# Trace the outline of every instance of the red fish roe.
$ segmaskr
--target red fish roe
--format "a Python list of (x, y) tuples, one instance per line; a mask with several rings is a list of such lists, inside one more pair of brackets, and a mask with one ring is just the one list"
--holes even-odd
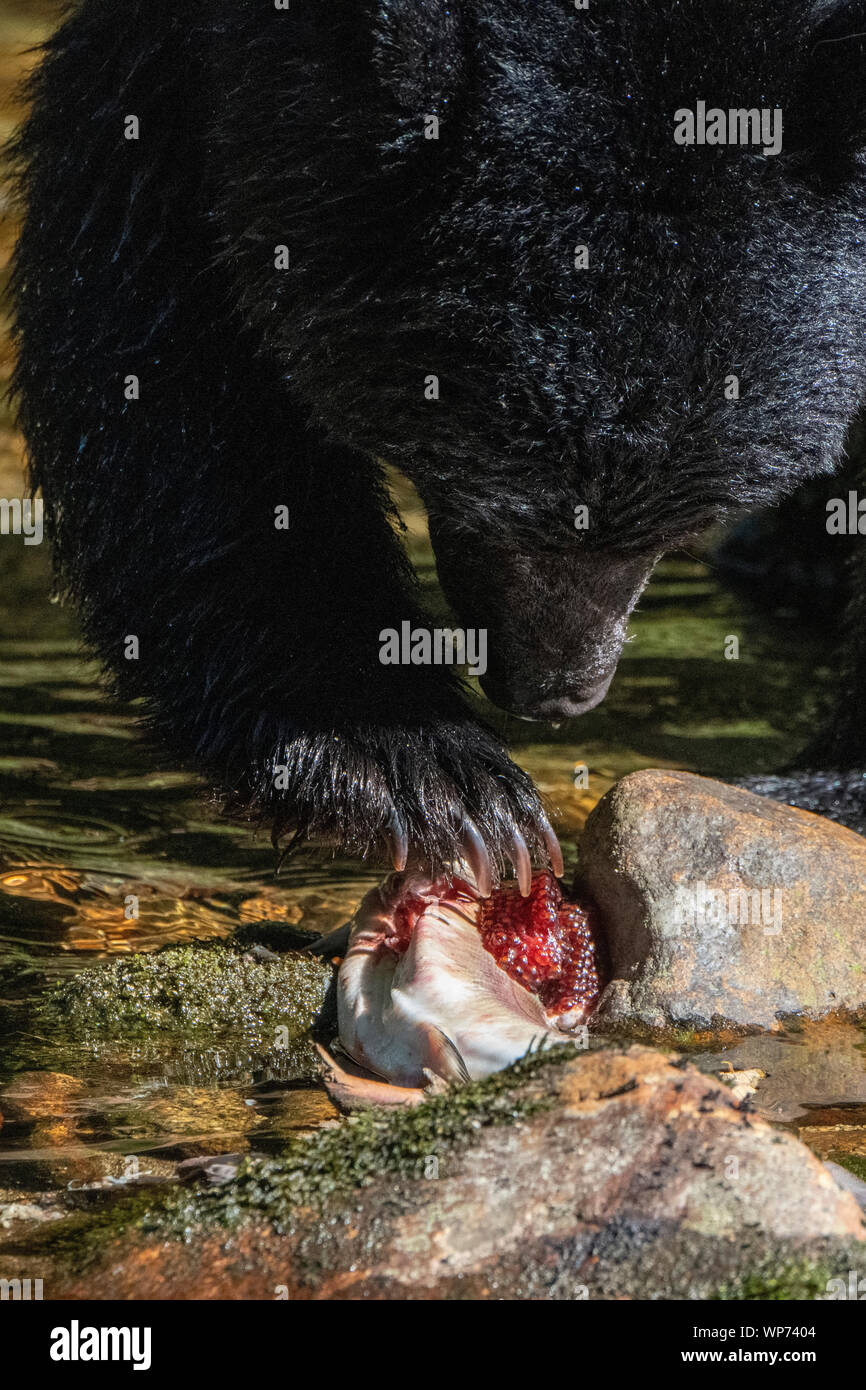
[(548, 1013), (558, 1015), (579, 1009), (586, 1017), (595, 1006), (604, 983), (597, 942), (598, 937), (592, 909), (564, 901), (557, 881), (547, 872), (534, 877), (529, 896), (524, 899), (515, 887), (501, 889), (481, 904), (478, 923), (484, 945), (504, 971), (539, 997)]

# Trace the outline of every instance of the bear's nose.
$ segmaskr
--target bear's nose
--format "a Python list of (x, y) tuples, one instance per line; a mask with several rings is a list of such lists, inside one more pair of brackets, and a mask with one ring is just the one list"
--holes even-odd
[(569, 693), (544, 699), (535, 705), (527, 717), (553, 722), (577, 717), (590, 711), (602, 702), (606, 695), (611, 681), (607, 679), (585, 693), (573, 694)]
[(600, 704), (608, 692), (613, 676), (612, 671), (592, 684), (553, 693), (549, 690), (534, 692), (500, 690), (482, 678), (481, 684), (488, 698), (500, 707), (517, 717), (530, 720), (556, 723), (566, 719), (574, 718), (586, 713)]

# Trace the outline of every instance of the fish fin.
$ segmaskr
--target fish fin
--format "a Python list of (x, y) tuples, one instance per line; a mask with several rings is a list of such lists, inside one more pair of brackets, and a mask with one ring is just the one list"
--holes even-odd
[[(350, 1074), (376, 1078), (387, 1084), (392, 1084), (386, 1074), (378, 1071), (365, 1060), (358, 1060), (338, 1036), (331, 1041), (331, 1057), (332, 1061), (342, 1056), (346, 1068)], [(324, 1050), (316, 1043), (315, 1045), (321, 1056), (326, 1056)]]
[(421, 1088), (409, 1088), (394, 1086), (371, 1073), (352, 1060), (343, 1068), (333, 1054), (328, 1052), (320, 1045), (315, 1045), (324, 1066), (323, 1082), (329, 1097), (340, 1110), (348, 1113), (376, 1106), (416, 1106), (426, 1098), (427, 1092)]
[(315, 1047), (319, 1054), (323, 1059), (329, 1056), (333, 1059), (340, 1057), (356, 1066), (362, 1065), (356, 1062), (351, 1053), (344, 1045), (338, 1036), (332, 1039), (331, 1044), (331, 1051), (329, 1055), (325, 1049), (315, 1042)]
[(447, 1082), (455, 1082), (461, 1084), (469, 1084), (471, 1080), (464, 1060), (454, 1042), (437, 1025), (429, 1024), (427, 1030), (435, 1065), (430, 1070)]
[(337, 955), (344, 956), (348, 947), (351, 923), (346, 923), (330, 932), (317, 938), (304, 948), (305, 953), (316, 955)]

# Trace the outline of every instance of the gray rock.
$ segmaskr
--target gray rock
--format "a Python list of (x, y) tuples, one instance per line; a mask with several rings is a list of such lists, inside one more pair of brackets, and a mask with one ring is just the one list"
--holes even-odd
[(636, 1022), (654, 1028), (702, 1028), (724, 1025), (774, 1027), (785, 1014), (823, 1015), (835, 1011), (859, 1011), (866, 1007), (866, 839), (830, 821), (735, 788), (686, 773), (651, 770), (628, 775), (605, 796), (590, 816), (578, 850), (581, 879), (604, 913), (613, 976), (601, 1002), (598, 1018), (611, 1023)]

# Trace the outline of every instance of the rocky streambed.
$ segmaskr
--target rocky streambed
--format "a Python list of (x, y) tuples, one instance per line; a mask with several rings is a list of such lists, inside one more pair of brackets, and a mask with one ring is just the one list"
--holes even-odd
[[(246, 926), (229, 941), (176, 947), (91, 968), (51, 991), (18, 1023), (41, 1041), (41, 1066), (19, 1068), (0, 1092), (5, 1138), (25, 1137), (33, 1182), (0, 1191), (0, 1274), (44, 1278), (47, 1297), (713, 1298), (826, 1297), (856, 1264), (866, 1200), (866, 905), (866, 841), (833, 823), (685, 773), (643, 772), (623, 779), (597, 806), (580, 841), (577, 889), (602, 915), (608, 955), (606, 987), (586, 1030), (479, 1081), (435, 1087), (413, 1107), (364, 1109), (342, 1118), (324, 1093), (318, 1043), (330, 1044), (337, 1029), (332, 962), (297, 950), (310, 940), (287, 925)], [(99, 1123), (86, 1078), (51, 1066), (66, 1056), (97, 1057), (102, 1071), (133, 1055), (175, 1086), (170, 1096), (154, 1081), (128, 1120), (128, 1152), (99, 1163)], [(82, 1137), (79, 1167), (66, 1144), (60, 1163), (51, 1143), (58, 1131)], [(136, 1157), (136, 1139), (163, 1124), (167, 1143)], [(251, 1088), (247, 1102), (219, 1084), (240, 1075)], [(262, 1126), (261, 1093), (270, 1086), (270, 1124)], [(226, 1113), (215, 1128), (212, 1108), (222, 1095)]]

